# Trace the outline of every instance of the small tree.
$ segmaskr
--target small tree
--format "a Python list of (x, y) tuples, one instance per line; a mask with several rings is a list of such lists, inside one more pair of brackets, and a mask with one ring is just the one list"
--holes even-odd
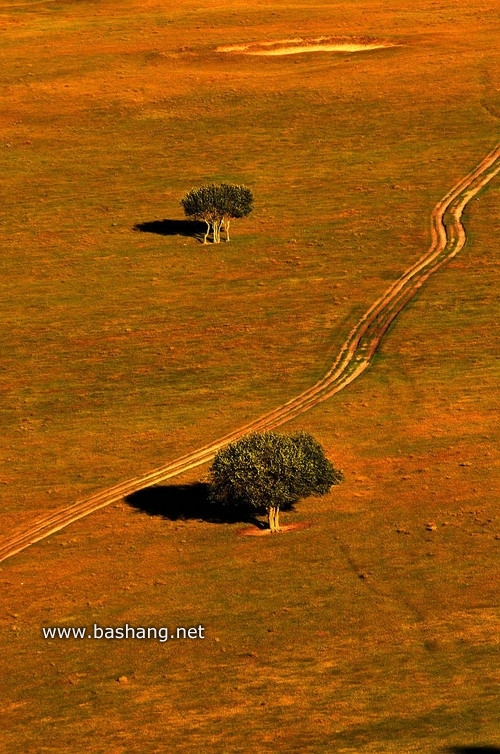
[(219, 185), (214, 184), (203, 186), (197, 189), (191, 189), (181, 201), (186, 216), (191, 218), (205, 221), (207, 225), (207, 230), (205, 234), (203, 243), (205, 243), (211, 230), (213, 243), (219, 243), (221, 230), (224, 230), (227, 242), (229, 242), (229, 231), (230, 223), (233, 218), (244, 218), (253, 210), (253, 195), (251, 190), (243, 185), (227, 184), (223, 183)]
[(239, 506), (249, 508), (255, 513), (260, 514), (267, 512), (271, 532), (280, 532), (279, 519), (280, 509), (288, 509), (302, 498), (312, 494), (317, 496), (326, 494), (332, 486), (341, 482), (343, 478), (342, 472), (336, 470), (325, 456), (322, 448), (312, 436), (304, 432), (288, 435), (273, 432), (251, 433), (220, 450), (215, 456), (211, 469), (210, 498), (212, 502), (228, 506)]

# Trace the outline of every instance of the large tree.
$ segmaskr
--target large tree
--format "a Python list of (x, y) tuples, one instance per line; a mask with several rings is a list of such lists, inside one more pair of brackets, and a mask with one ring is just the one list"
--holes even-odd
[(207, 229), (203, 240), (205, 244), (211, 230), (213, 243), (219, 243), (221, 239), (221, 229), (225, 233), (226, 241), (230, 241), (229, 234), (230, 221), (233, 219), (246, 217), (253, 209), (253, 195), (251, 189), (243, 185), (229, 184), (223, 183), (218, 185), (213, 184), (191, 189), (181, 201), (186, 216), (191, 218), (206, 221)]
[(311, 495), (319, 496), (327, 493), (332, 486), (341, 482), (344, 477), (326, 457), (319, 443), (310, 435), (304, 432), (288, 435), (270, 431), (248, 434), (217, 452), (210, 470), (210, 500), (220, 505), (250, 509), (258, 515), (267, 512), (270, 531), (279, 532), (279, 509), (288, 509), (302, 498)]

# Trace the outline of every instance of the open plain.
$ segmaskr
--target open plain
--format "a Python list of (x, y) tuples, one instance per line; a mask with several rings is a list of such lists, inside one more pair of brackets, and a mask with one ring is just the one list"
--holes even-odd
[[(499, 138), (500, 88), (496, 2), (419, 1), (404, 9), (393, 0), (327, 3), (278, 1), (225, 3), (148, 0), (85, 2), (0, 2), (2, 206), (1, 223), (2, 414), (1, 538), (41, 517), (216, 441), (299, 395), (323, 378), (361, 316), (431, 246), (431, 214), (439, 201), (493, 149)], [(469, 201), (463, 219), (468, 241), (458, 255), (430, 277), (391, 325), (368, 368), (346, 388), (282, 426), (312, 432), (347, 479), (326, 498), (304, 500), (283, 522), (311, 524), (278, 537), (238, 537), (244, 522), (220, 522), (203, 515), (205, 465), (86, 517), (1, 563), (0, 655), (2, 667), (0, 747), (6, 752), (312, 752), (472, 752), (482, 746), (498, 747), (500, 491), (498, 177)], [(245, 182), (254, 192), (257, 207), (249, 218), (235, 223), (231, 243), (205, 247), (183, 229), (179, 200), (190, 187), (213, 181)], [(43, 639), (42, 626), (123, 626), (204, 626), (204, 640)], [(285, 47), (334, 39), (374, 47), (357, 52), (315, 51), (278, 55), (246, 54), (245, 50), (276, 50), (285, 39)]]

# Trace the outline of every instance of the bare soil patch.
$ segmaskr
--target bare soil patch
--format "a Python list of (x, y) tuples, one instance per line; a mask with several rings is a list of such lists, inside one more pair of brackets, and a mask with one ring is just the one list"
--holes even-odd
[(217, 47), (217, 52), (230, 53), (239, 53), (257, 56), (276, 56), (315, 52), (334, 52), (351, 53), (396, 46), (384, 41), (362, 38), (342, 38), (326, 36), (311, 38), (298, 37), (262, 42), (256, 42)]
[(274, 533), (279, 534), (311, 528), (311, 522), (297, 522), (281, 526), (280, 532), (272, 532), (269, 528), (262, 529), (252, 526), (238, 531), (241, 536), (253, 536), (258, 537), (270, 535)]

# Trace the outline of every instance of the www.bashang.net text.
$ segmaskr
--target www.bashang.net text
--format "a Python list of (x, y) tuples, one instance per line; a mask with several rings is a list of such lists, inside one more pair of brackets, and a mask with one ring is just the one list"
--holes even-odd
[(173, 629), (164, 626), (160, 627), (150, 627), (132, 626), (127, 623), (121, 626), (109, 627), (103, 627), (94, 623), (92, 627), (42, 627), (42, 635), (44, 639), (55, 639), (98, 640), (103, 639), (128, 640), (155, 640), (163, 643), (169, 640), (196, 639), (205, 639), (204, 629), (202, 625), (187, 627), (177, 627)]

